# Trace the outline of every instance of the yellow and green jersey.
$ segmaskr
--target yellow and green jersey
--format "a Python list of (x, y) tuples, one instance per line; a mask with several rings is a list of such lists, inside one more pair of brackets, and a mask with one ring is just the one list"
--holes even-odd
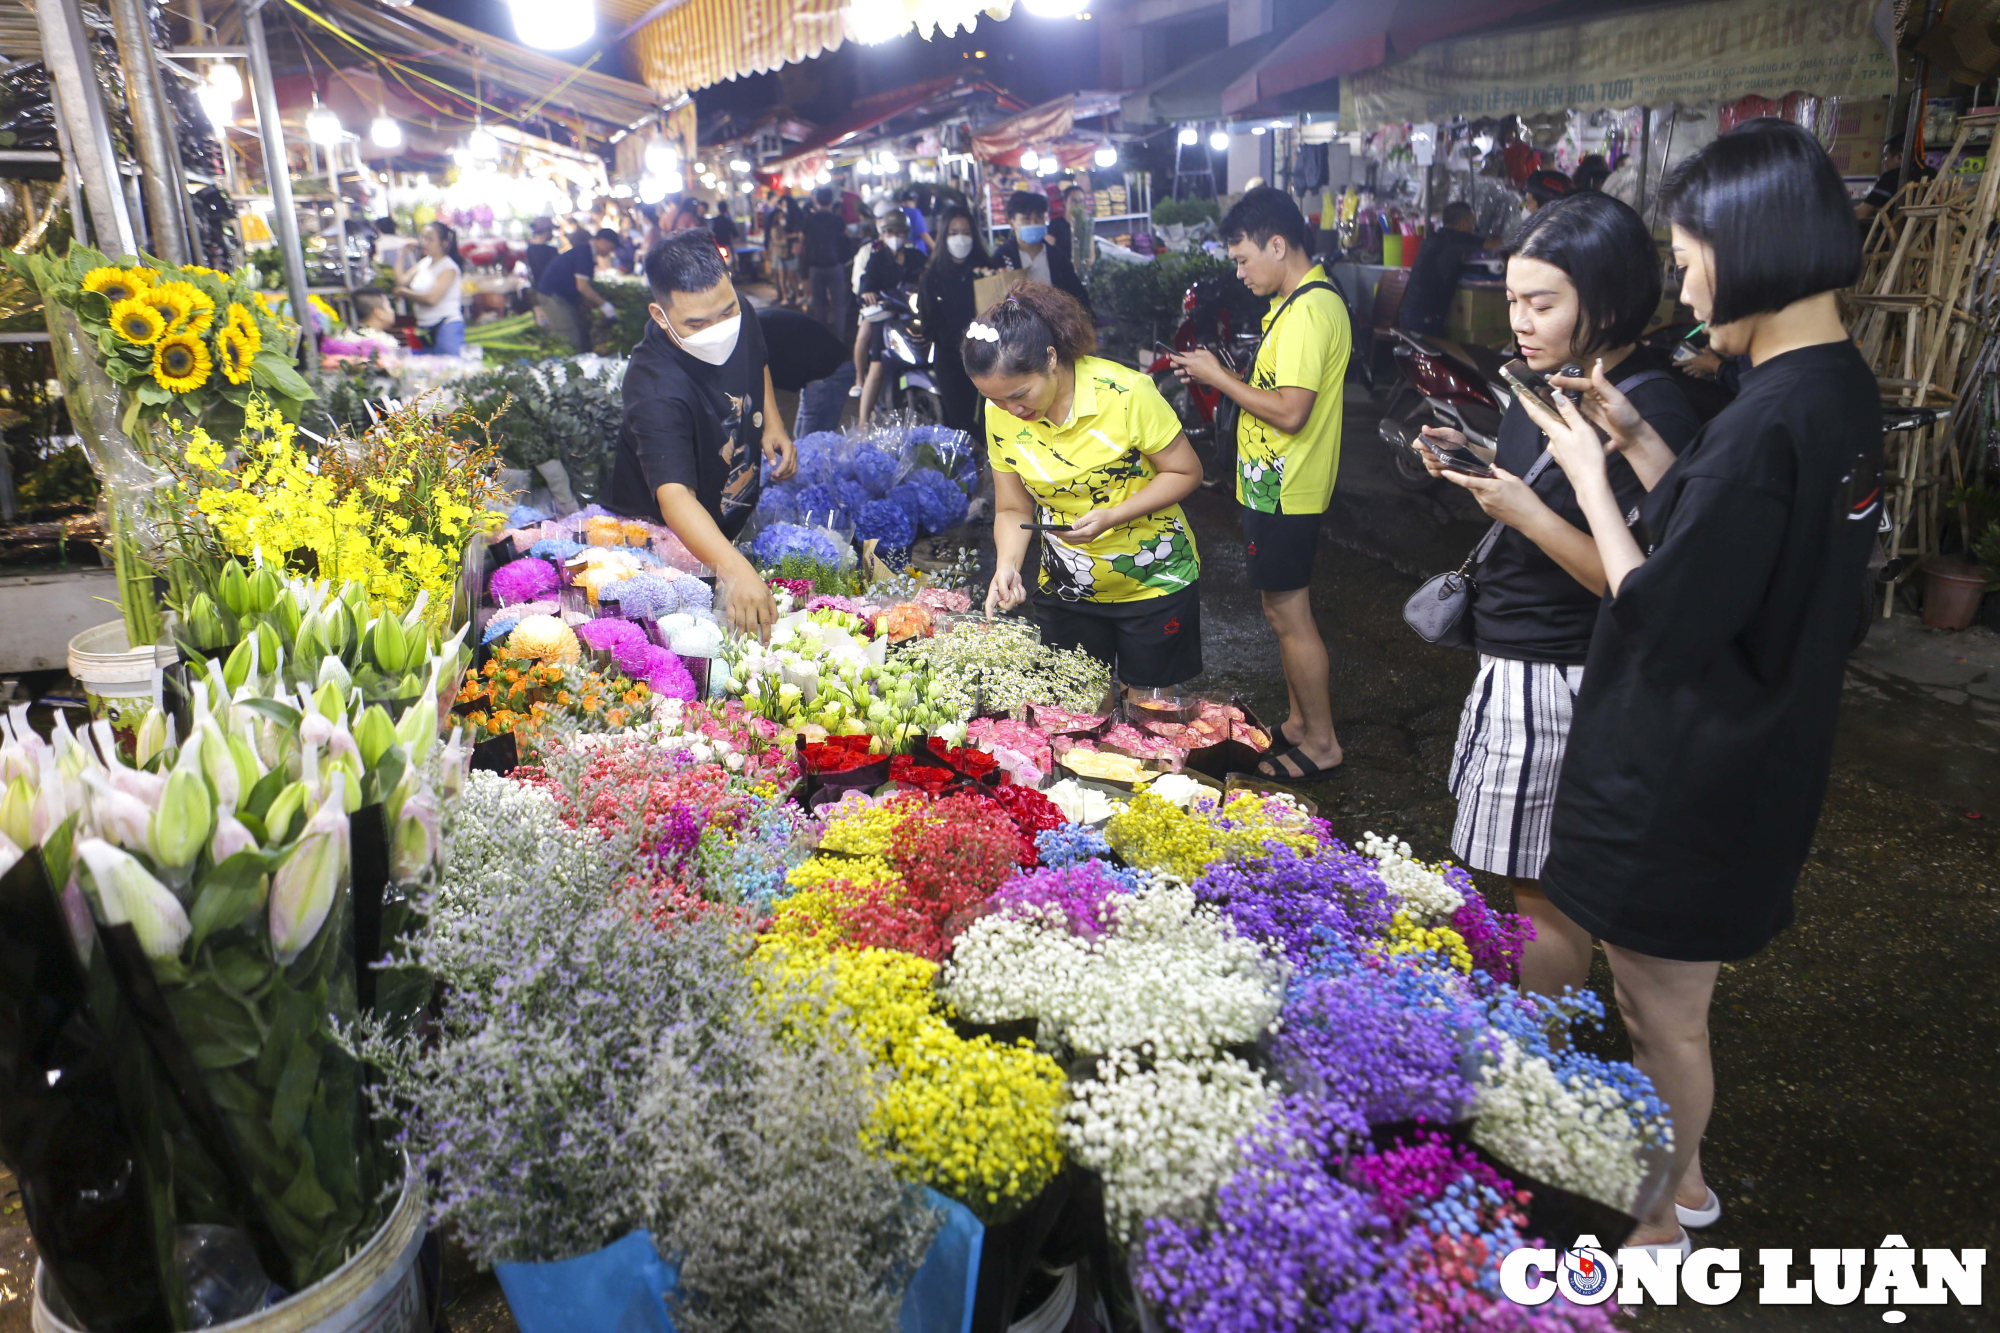
[[(1335, 482), (1340, 453), (1344, 381), (1352, 344), (1346, 308), (1335, 291), (1314, 290), (1300, 295), (1272, 327), (1283, 298), (1274, 294), (1263, 320), (1264, 337), (1248, 380), (1253, 387), (1268, 390), (1294, 386), (1314, 390), (1317, 396), (1308, 419), (1298, 433), (1288, 435), (1245, 411), (1239, 415), (1237, 434), (1238, 459), (1237, 498), (1248, 507), (1267, 513), (1318, 514), (1326, 510)], [(1323, 266), (1315, 265), (1301, 282), (1328, 281)]]
[[(1149, 458), (1181, 436), (1183, 428), (1177, 416), (1146, 375), (1101, 358), (1087, 357), (1077, 361), (1073, 409), (1066, 423), (1024, 422), (993, 406), (985, 414), (993, 471), (1016, 473), (1036, 503), (1042, 523), (1065, 523), (1089, 512), (1118, 506), (1158, 475)], [(1132, 602), (1180, 591), (1200, 577), (1195, 541), (1179, 504), (1108, 530), (1085, 545), (1070, 546), (1057, 533), (1044, 534), (1041, 590), (1068, 601)]]

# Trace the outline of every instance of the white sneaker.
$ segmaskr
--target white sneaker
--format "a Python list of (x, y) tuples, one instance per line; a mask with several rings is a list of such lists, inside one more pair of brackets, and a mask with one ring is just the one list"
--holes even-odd
[(848, 398), (858, 399), (862, 393), (862, 388), (859, 384), (849, 387), (847, 394)]
[(1722, 1210), (1719, 1198), (1711, 1187), (1703, 1206), (1697, 1209), (1692, 1209), (1676, 1204), (1677, 1219), (1684, 1228), (1702, 1228), (1712, 1225), (1721, 1218)]

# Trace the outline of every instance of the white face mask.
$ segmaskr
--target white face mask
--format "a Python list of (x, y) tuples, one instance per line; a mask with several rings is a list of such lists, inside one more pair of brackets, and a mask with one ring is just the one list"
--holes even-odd
[(741, 319), (740, 314), (684, 338), (675, 331), (670, 321), (665, 322), (664, 326), (671, 340), (690, 355), (709, 365), (719, 366), (728, 360), (736, 347), (740, 335)]
[(900, 234), (888, 233), (883, 236), (883, 242), (890, 251), (898, 251), (903, 243), (903, 238)]
[(972, 251), (974, 242), (972, 236), (962, 235), (954, 235), (947, 238), (946, 243), (947, 250), (953, 258), (962, 260), (968, 257)]

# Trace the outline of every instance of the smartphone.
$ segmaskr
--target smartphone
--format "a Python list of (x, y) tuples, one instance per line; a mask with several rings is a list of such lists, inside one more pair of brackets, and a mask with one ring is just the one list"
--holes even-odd
[(1504, 363), (1500, 369), (1501, 376), (1519, 392), (1531, 395), (1551, 413), (1560, 416), (1560, 411), (1555, 399), (1555, 390), (1541, 373), (1534, 370), (1523, 359), (1515, 358)]
[(1021, 530), (1039, 532), (1066, 533), (1072, 531), (1072, 525), (1065, 524), (1021, 523)]
[(1445, 468), (1473, 476), (1490, 477), (1494, 475), (1492, 466), (1464, 447), (1442, 445), (1420, 431), (1417, 437), (1422, 446)]

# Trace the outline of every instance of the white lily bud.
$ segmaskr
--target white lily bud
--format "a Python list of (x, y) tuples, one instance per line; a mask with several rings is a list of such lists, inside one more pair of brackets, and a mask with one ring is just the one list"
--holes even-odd
[(347, 775), (335, 769), (329, 778), (331, 789), (308, 823), (301, 841), (273, 878), (269, 902), (269, 921), (274, 950), (281, 965), (290, 965), (311, 943), (327, 919), (349, 860), (349, 825), (343, 804)]
[(246, 827), (231, 814), (224, 813), (217, 818), (215, 831), (210, 846), (211, 861), (219, 865), (241, 851), (258, 849), (257, 840)]
[(100, 839), (90, 837), (78, 845), (77, 854), (87, 868), (100, 915), (107, 925), (132, 924), (144, 953), (153, 960), (176, 957), (192, 931), (185, 909), (173, 893), (157, 880), (135, 858)]
[(439, 814), (435, 800), (428, 790), (420, 790), (404, 800), (392, 842), (392, 875), (396, 882), (405, 883), (418, 881), (436, 859), (439, 843)]
[(159, 808), (152, 815), (144, 844), (162, 867), (181, 872), (192, 866), (213, 827), (215, 810), (212, 806), (208, 785), (197, 773), (177, 768), (168, 778)]
[(194, 740), (199, 741), (200, 769), (214, 793), (218, 808), (234, 811), (244, 794), (235, 757), (232, 753), (227, 739), (212, 717), (205, 717), (196, 722)]
[(102, 837), (126, 848), (145, 848), (153, 812), (148, 806), (133, 796), (118, 790), (96, 773), (86, 773), (84, 780), (87, 787), (91, 823)]

